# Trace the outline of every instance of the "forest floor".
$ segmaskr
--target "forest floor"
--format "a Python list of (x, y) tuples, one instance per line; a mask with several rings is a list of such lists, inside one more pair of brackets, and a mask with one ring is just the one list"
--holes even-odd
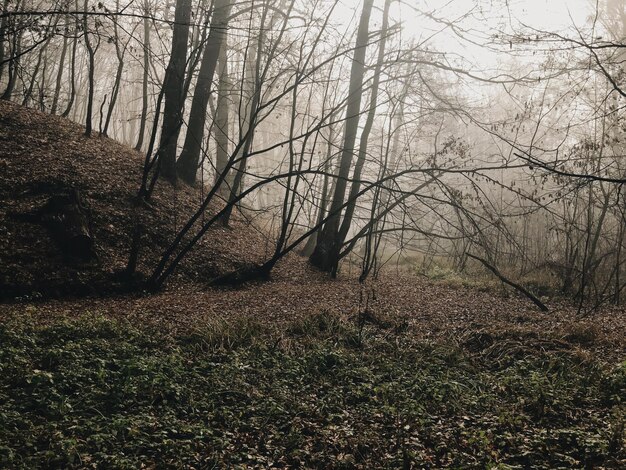
[[(198, 191), (159, 186), (154, 209), (137, 213), (130, 202), (138, 183), (141, 156), (106, 138), (83, 139), (79, 125), (0, 102), (0, 289), (5, 303), (0, 303), (0, 467), (13, 468), (248, 468), (622, 468), (626, 467), (626, 313), (623, 308), (605, 307), (581, 318), (572, 303), (554, 298), (546, 299), (550, 312), (540, 313), (528, 300), (506, 290), (458, 285), (390, 271), (363, 286), (347, 274), (333, 281), (308, 266), (305, 260), (294, 254), (278, 265), (270, 282), (248, 284), (239, 288), (209, 288), (205, 280), (264, 256), (267, 239), (240, 217), (231, 228), (214, 229), (164, 291), (153, 295), (123, 294), (106, 288), (110, 275), (124, 266), (133, 217), (140, 216), (150, 228), (140, 269), (149, 269), (182, 218), (198, 203)], [(13, 213), (33, 210), (56, 188), (80, 187), (91, 210), (100, 262), (88, 267), (66, 266), (42, 228), (9, 216)]]
[(548, 314), (537, 313), (517, 299), (414, 280), (410, 285), (395, 285), (396, 292), (378, 296), (375, 307), (357, 308), (356, 287), (347, 281), (297, 287), (277, 281), (233, 291), (171, 291), (152, 297), (68, 301), (3, 305), (0, 326), (0, 465), (9, 468), (51, 467), (56, 468), (250, 468), (625, 468), (624, 431), (626, 380), (623, 329), (618, 312), (606, 312), (586, 320), (575, 320), (570, 309), (558, 309)]

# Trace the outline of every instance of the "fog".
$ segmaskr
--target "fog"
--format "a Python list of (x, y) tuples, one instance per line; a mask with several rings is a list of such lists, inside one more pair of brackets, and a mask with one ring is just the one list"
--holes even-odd
[[(344, 267), (367, 278), (389, 263), (420, 270), (466, 270), (467, 254), (475, 255), (514, 278), (545, 282), (585, 302), (619, 301), (624, 285), (624, 236), (623, 81), (623, 40), (626, 29), (624, 1), (474, 1), (424, 2), (369, 0), (363, 2), (264, 0), (242, 2), (197, 0), (53, 1), (22, 0), (4, 3), (2, 14), (0, 87), (2, 98), (83, 123), (87, 136), (108, 136), (146, 155), (139, 195), (147, 200), (159, 185), (203, 187), (197, 215), (182, 227), (150, 279), (160, 285), (211, 225), (228, 225), (233, 210), (267, 234), (265, 273), (287, 253), (300, 252), (319, 268), (336, 276)], [(216, 204), (225, 209), (219, 218), (204, 219), (204, 210)]]

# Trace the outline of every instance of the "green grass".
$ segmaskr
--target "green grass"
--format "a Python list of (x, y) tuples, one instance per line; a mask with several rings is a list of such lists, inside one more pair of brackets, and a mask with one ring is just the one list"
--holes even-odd
[(449, 345), (418, 344), (408, 334), (384, 330), (326, 313), (297, 323), (282, 333), (253, 322), (217, 322), (185, 337), (171, 338), (127, 324), (92, 316), (42, 327), (25, 320), (0, 325), (0, 468), (138, 468), (141, 464), (174, 467), (301, 466), (343, 468), (451, 467), (456, 468), (577, 468), (594, 465), (619, 466), (624, 457), (624, 393), (626, 389), (626, 364), (609, 366), (564, 353), (537, 353), (496, 363)]

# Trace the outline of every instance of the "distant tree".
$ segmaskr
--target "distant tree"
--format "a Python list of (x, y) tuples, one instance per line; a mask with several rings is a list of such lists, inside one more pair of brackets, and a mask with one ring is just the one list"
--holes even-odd
[(139, 128), (137, 142), (134, 148), (139, 151), (142, 149), (143, 145), (146, 127), (148, 111), (148, 91), (151, 56), (151, 39), (150, 10), (148, 0), (144, 0), (143, 11), (144, 17), (142, 21), (144, 34), (143, 37), (143, 59), (142, 82), (142, 103)]
[[(5, 40), (7, 36), (7, 31), (9, 19), (10, 18), (5, 16), (0, 19), (0, 82), (2, 79), (4, 74), (5, 66)], [(10, 0), (3, 0), (2, 7), (2, 11), (7, 11), (9, 4)]]
[[(230, 96), (232, 85), (229, 74), (228, 57), (228, 43), (227, 38), (224, 38), (220, 51), (218, 61), (218, 70), (219, 80), (218, 85), (214, 129), (216, 153), (215, 164), (215, 183), (226, 169), (229, 156), (230, 121)], [(226, 192), (226, 187), (231, 185), (232, 181), (223, 186), (222, 192)]]
[[(12, 33), (9, 37), (9, 57), (2, 61), (3, 66), (8, 61), (8, 77), (7, 84), (3, 93), (0, 98), (4, 100), (11, 100), (18, 79), (18, 75), (20, 71), (20, 65), (22, 54), (22, 39), (26, 28), (17, 24), (17, 20), (10, 17), (5, 16), (0, 20), (2, 21), (3, 35), (7, 37), (7, 32), (11, 27)], [(15, 6), (15, 11), (24, 11), (24, 0), (17, 0)], [(4, 47), (4, 42), (1, 46)]]
[(63, 82), (63, 77), (65, 70), (66, 57), (69, 43), (69, 36), (70, 32), (69, 23), (69, 17), (65, 15), (64, 20), (62, 46), (57, 71), (52, 103), (50, 109), (50, 114), (56, 114), (57, 112), (59, 102), (61, 95), (61, 90)]
[[(41, 88), (45, 79), (46, 58), (47, 48), (55, 34), (51, 31), (45, 33), (45, 39), (39, 47), (39, 49), (36, 62), (31, 74), (30, 84), (24, 93), (22, 101), (22, 106), (28, 106), (33, 96), (34, 91), (38, 82), (39, 82)], [(52, 30), (56, 29), (59, 17), (56, 18), (51, 26)], [(40, 79), (40, 70), (42, 65), (42, 61), (44, 70), (42, 70)]]
[[(116, 56), (118, 62), (111, 94), (102, 133), (106, 136), (108, 135), (109, 128), (113, 114), (119, 95), (122, 84), (122, 80), (125, 64), (125, 56), (131, 40), (134, 34), (134, 30), (130, 32), (125, 43), (122, 42), (118, 25), (118, 21), (115, 17), (113, 20), (113, 35), (112, 39), (114, 43)], [(120, 7), (120, 0), (116, 0), (116, 10), (119, 11)]]
[[(251, 35), (246, 44), (244, 55), (244, 75), (241, 81), (239, 112), (239, 132), (244, 143), (231, 158), (238, 163), (231, 167), (231, 174), (229, 179), (228, 198), (229, 203), (221, 221), (224, 225), (228, 226), (234, 206), (230, 203), (236, 198), (242, 187), (247, 165), (248, 155), (251, 151), (255, 137), (258, 107), (261, 102), (261, 95), (264, 84), (264, 80), (271, 62), (271, 56), (267, 59), (266, 67), (262, 67), (264, 57), (263, 50), (266, 46), (267, 31), (271, 31), (279, 18), (283, 15), (283, 11), (269, 15), (269, 2), (262, 3), (259, 27), (259, 34), (255, 37)], [(293, 3), (291, 1), (289, 11), (284, 15), (283, 27), (279, 30), (282, 37)], [(250, 25), (252, 28), (255, 9), (251, 9), (250, 16)]]
[(95, 46), (90, 38), (90, 28), (88, 20), (89, 16), (89, 4), (88, 0), (84, 0), (83, 27), (84, 42), (88, 53), (88, 80), (87, 101), (87, 105), (85, 127), (85, 134), (87, 137), (91, 136), (92, 130), (92, 123), (94, 99), (95, 87), (95, 56), (99, 41), (99, 36), (97, 36), (97, 42)]
[[(65, 108), (61, 115), (63, 117), (67, 118), (72, 110), (76, 96), (76, 69), (77, 51), (79, 39), (80, 21), (79, 15), (75, 15), (75, 22), (74, 26), (72, 50), (70, 64), (69, 89), (67, 103)], [(79, 0), (75, 0), (74, 4), (76, 12), (78, 10)]]

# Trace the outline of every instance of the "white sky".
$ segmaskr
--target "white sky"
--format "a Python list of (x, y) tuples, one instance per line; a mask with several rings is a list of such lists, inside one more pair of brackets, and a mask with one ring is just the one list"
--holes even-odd
[[(465, 15), (470, 14), (460, 25), (469, 30), (469, 37), (479, 43), (484, 42), (495, 29), (509, 28), (512, 24), (518, 27), (520, 22), (532, 28), (551, 31), (565, 31), (574, 25), (581, 27), (586, 24), (595, 6), (595, 0), (407, 0), (400, 0), (392, 3), (391, 20), (402, 21), (404, 26), (402, 34), (406, 38), (426, 39), (436, 33), (430, 42), (440, 50), (454, 51), (459, 49), (459, 42), (450, 31), (443, 26), (425, 18), (414, 9), (429, 13), (446, 20), (455, 20)], [(360, 0), (344, 0), (333, 16), (356, 27), (362, 4)], [(493, 57), (480, 57), (486, 52), (466, 43), (462, 54), (469, 54), (475, 61), (493, 63)], [(379, 26), (383, 0), (376, 0), (374, 12), (371, 23), (372, 28)]]
[[(560, 29), (571, 26), (573, 21), (577, 26), (582, 26), (585, 22), (591, 11), (591, 3), (587, 0), (514, 0), (509, 2), (512, 13), (525, 23), (537, 28), (546, 29)], [(471, 3), (473, 2), (463, 1), (460, 3)]]

